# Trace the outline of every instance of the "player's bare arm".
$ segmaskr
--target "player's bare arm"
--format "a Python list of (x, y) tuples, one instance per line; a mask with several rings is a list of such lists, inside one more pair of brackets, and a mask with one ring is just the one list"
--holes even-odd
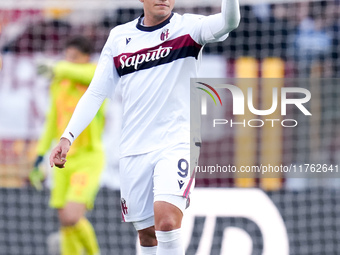
[(55, 166), (59, 168), (63, 168), (65, 167), (66, 159), (67, 154), (70, 148), (70, 142), (69, 140), (65, 138), (61, 138), (58, 144), (52, 151), (49, 159), (50, 161), (50, 165), (51, 167)]

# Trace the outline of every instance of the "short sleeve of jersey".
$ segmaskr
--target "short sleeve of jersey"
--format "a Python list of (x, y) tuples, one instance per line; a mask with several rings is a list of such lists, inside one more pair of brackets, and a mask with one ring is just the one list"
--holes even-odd
[(182, 18), (186, 20), (185, 24), (191, 24), (191, 28), (192, 30), (191, 35), (194, 40), (201, 45), (205, 45), (207, 43), (219, 42), (223, 41), (227, 38), (229, 34), (228, 33), (220, 37), (215, 37), (210, 29), (208, 29), (208, 26), (204, 26), (205, 21), (206, 22), (210, 22), (208, 16), (199, 15), (193, 14), (184, 14)]

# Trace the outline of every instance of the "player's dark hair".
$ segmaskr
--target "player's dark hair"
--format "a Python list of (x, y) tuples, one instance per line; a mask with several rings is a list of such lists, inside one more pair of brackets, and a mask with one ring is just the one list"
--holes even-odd
[(77, 36), (73, 36), (72, 38), (68, 39), (65, 45), (65, 48), (72, 47), (73, 47), (85, 54), (91, 55), (93, 52), (93, 46), (91, 42), (88, 38), (84, 36), (79, 35)]

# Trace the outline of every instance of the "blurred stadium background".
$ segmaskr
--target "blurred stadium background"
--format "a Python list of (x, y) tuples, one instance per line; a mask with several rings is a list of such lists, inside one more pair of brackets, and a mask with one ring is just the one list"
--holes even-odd
[[(299, 120), (299, 129), (281, 129), (256, 131), (246, 128), (229, 129), (228, 135), (204, 134), (200, 163), (209, 165), (218, 162), (235, 165), (269, 163), (274, 165), (295, 163), (299, 164), (310, 163), (339, 164), (340, 148), (339, 132), (340, 106), (340, 88), (336, 78), (340, 76), (339, 40), (340, 36), (340, 4), (338, 0), (315, 1), (301, 0), (240, 0), (242, 20), (240, 25), (225, 42), (206, 45), (200, 77), (270, 78), (296, 78), (313, 79), (305, 87), (311, 91), (312, 99), (309, 106), (313, 114), (313, 118)], [(48, 208), (49, 189), (37, 193), (27, 183), (27, 175), (32, 168), (37, 140), (40, 134), (48, 104), (48, 78), (37, 74), (37, 66), (42, 63), (52, 62), (61, 58), (63, 45), (70, 34), (85, 34), (93, 40), (97, 58), (110, 30), (115, 26), (134, 19), (141, 14), (141, 3), (136, 0), (86, 0), (0, 0), (0, 48), (1, 52), (0, 91), (0, 255), (53, 255), (53, 234), (58, 228), (56, 213)], [(270, 179), (244, 178), (240, 176), (225, 178), (216, 174), (212, 176), (200, 175), (197, 181), (197, 200), (193, 197), (184, 228), (188, 254), (276, 255), (280, 254), (303, 255), (340, 254), (340, 181), (336, 179), (307, 179), (278, 176)], [(108, 112), (109, 125), (105, 137), (109, 159), (103, 179), (103, 186), (98, 195), (95, 208), (89, 215), (97, 233), (103, 255), (116, 254), (136, 254), (136, 235), (132, 226), (121, 223), (117, 177), (117, 130), (119, 126), (119, 102), (113, 102), (115, 112)], [(220, 0), (177, 0), (175, 11), (208, 15), (219, 11)], [(264, 85), (256, 85), (258, 89), (258, 100), (264, 107), (267, 102)], [(330, 79), (324, 84), (320, 79)]]

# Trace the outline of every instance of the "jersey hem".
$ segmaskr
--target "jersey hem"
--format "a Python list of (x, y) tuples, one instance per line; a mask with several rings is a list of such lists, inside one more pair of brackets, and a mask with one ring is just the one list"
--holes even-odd
[(120, 156), (120, 158), (122, 158), (131, 156), (140, 155), (152, 152), (158, 150), (173, 146), (177, 144), (190, 144), (190, 142), (186, 141), (177, 141), (177, 142), (165, 144), (161, 146), (159, 146), (153, 147), (147, 150), (140, 150), (132, 152), (126, 153), (122, 153)]
[(128, 216), (124, 215), (124, 217), (125, 221), (123, 222), (136, 222), (145, 220), (155, 215), (153, 214), (155, 213), (151, 213), (149, 216), (133, 218), (134, 217), (130, 218), (127, 219), (126, 217)]

